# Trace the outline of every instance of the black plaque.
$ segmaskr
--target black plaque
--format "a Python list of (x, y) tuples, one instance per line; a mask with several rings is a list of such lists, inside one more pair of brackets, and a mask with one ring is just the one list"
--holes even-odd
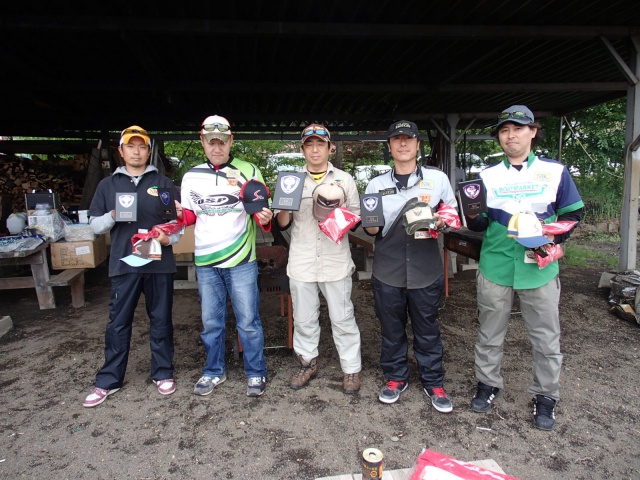
[(160, 201), (162, 212), (162, 219), (167, 220), (176, 220), (175, 193), (173, 188), (158, 188), (158, 197)]
[(385, 225), (382, 204), (382, 195), (379, 193), (371, 193), (369, 194), (360, 194), (361, 218), (361, 223), (362, 227), (381, 227)]
[(299, 211), (304, 187), (305, 172), (288, 172), (282, 171), (278, 173), (272, 205), (272, 208), (279, 210), (286, 210)]
[(464, 215), (476, 215), (487, 211), (486, 200), (486, 189), (482, 180), (483, 179), (477, 179), (458, 183), (461, 206)]

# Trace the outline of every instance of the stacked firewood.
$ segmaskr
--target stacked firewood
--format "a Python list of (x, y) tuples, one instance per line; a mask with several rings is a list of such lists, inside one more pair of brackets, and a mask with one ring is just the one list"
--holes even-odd
[(3, 154), (0, 158), (0, 194), (4, 197), (13, 198), (12, 211), (25, 211), (25, 193), (36, 191), (46, 192), (50, 190), (59, 194), (62, 204), (69, 205), (78, 204), (82, 194), (88, 157), (84, 155), (77, 155), (73, 157), (51, 157), (45, 161), (34, 156), (30, 159)]

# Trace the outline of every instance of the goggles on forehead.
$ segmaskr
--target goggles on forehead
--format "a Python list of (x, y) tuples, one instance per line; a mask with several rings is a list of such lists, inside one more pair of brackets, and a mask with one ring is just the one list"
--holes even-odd
[(501, 113), (498, 117), (498, 120), (503, 120), (511, 118), (516, 119), (526, 119), (532, 121), (532, 120), (527, 113), (519, 111), (514, 111), (516, 112), (505, 112)]
[(326, 129), (318, 127), (312, 127), (308, 129), (305, 129), (302, 133), (302, 138), (314, 135), (318, 135), (318, 136), (330, 138), (330, 134), (329, 133)]
[(123, 130), (121, 134), (121, 136), (123, 136), (127, 134), (137, 134), (144, 135), (148, 137), (149, 135), (147, 131), (143, 129), (133, 128), (128, 128), (124, 130)]
[(230, 126), (223, 124), (216, 123), (212, 124), (203, 124), (202, 127), (203, 130), (208, 132), (212, 132), (216, 130), (216, 128), (219, 132), (224, 133), (228, 132), (230, 130)]

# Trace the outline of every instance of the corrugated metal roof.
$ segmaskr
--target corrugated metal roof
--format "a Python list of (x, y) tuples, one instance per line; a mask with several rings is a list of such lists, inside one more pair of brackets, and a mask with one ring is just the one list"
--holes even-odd
[(488, 123), (503, 108), (514, 103), (526, 103), (538, 116), (559, 115), (626, 95), (628, 81), (607, 44), (628, 64), (633, 51), (631, 36), (640, 34), (640, 10), (635, 1), (427, 1), (257, 2), (211, 2), (204, 0), (187, 2), (115, 1), (105, 3), (24, 1), (3, 5), (0, 20), (0, 49), (5, 67), (0, 92), (0, 135), (75, 135), (79, 132), (116, 131), (129, 124), (140, 124), (152, 131), (196, 131), (203, 117), (216, 113), (229, 117), (235, 132), (296, 132), (309, 121), (325, 122), (334, 131), (381, 131), (397, 118), (413, 119), (422, 126), (449, 113), (459, 113), (464, 122), (475, 117), (476, 125)]

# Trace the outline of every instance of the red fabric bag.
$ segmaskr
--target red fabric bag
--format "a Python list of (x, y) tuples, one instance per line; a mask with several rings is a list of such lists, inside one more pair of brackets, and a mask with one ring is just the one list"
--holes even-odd
[(464, 462), (431, 450), (425, 450), (418, 458), (409, 480), (450, 480), (454, 479), (467, 480), (518, 480), (517, 478), (482, 468), (470, 463)]
[(336, 244), (340, 244), (343, 237), (346, 233), (360, 222), (360, 217), (344, 207), (338, 207), (330, 212), (325, 219), (318, 224), (320, 230), (324, 233)]
[(167, 236), (178, 232), (185, 226), (181, 223), (167, 223), (154, 226), (148, 233), (137, 233), (133, 235), (131, 239), (132, 245), (134, 245), (141, 240), (145, 241), (159, 236), (159, 230), (163, 231)]

